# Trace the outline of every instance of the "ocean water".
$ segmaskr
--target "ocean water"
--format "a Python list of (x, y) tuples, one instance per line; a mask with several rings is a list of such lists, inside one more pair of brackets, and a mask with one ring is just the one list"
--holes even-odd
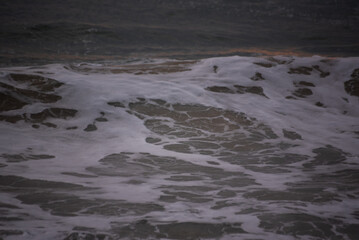
[(306, 56), (319, 55), (336, 57), (359, 56), (359, 2), (355, 0), (304, 0), (298, 1), (276, 0), (123, 0), (103, 0), (99, 2), (95, 0), (34, 0), (30, 2), (22, 0), (11, 0), (0, 5), (0, 66), (19, 66), (65, 62), (95, 62), (107, 60), (119, 60), (151, 58), (201, 59), (217, 56), (228, 56), (239, 55), (244, 56), (287, 55)]
[(13, 0), (0, 3), (0, 240), (85, 240), (151, 239), (298, 240), (359, 240), (359, 2), (355, 0), (304, 0), (298, 1), (274, 0), (146, 0), (116, 1), (72, 0), (34, 1)]
[(0, 234), (3, 239), (264, 239), (358, 239), (359, 227), (359, 111), (358, 104), (359, 58), (289, 57), (247, 57), (234, 56), (192, 60), (154, 59), (105, 63), (55, 64), (27, 67), (1, 67), (0, 162)]

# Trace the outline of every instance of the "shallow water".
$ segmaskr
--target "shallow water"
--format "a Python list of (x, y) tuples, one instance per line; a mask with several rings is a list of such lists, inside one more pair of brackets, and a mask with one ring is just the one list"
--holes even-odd
[(105, 64), (57, 64), (32, 67), (10, 67), (1, 69), (0, 143), (0, 236), (5, 239), (357, 239), (359, 226), (359, 158), (358, 58), (286, 57), (255, 58), (236, 56), (187, 61), (149, 59), (132, 62), (113, 62)]

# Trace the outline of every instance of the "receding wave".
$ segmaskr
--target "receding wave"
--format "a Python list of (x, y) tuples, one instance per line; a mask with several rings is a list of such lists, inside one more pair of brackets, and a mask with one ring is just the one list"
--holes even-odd
[[(0, 183), (1, 237), (7, 239), (247, 239), (357, 239), (359, 223), (358, 199), (359, 159), (358, 144), (359, 58), (287, 57), (242, 57), (234, 56), (193, 60), (145, 59), (115, 61), (103, 63), (85, 63), (53, 64), (29, 67), (0, 68)], [(53, 27), (37, 26), (33, 31), (50, 33)]]

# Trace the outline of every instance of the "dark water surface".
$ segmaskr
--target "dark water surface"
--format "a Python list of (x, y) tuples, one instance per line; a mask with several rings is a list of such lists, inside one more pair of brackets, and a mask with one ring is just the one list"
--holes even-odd
[(205, 0), (189, 1), (167, 0), (95, 1), (91, 0), (61, 1), (23, 1), (15, 0), (2, 3), (0, 7), (0, 59), (2, 65), (9, 65), (27, 63), (43, 63), (65, 61), (79, 61), (109, 60), (131, 57), (135, 58), (154, 57), (198, 58), (238, 54), (243, 55), (311, 55), (316, 54), (334, 56), (359, 56), (359, 2), (355, 0), (306, 0), (296, 1), (274, 0)]
[(87, 0), (22, 1), (13, 0), (0, 3), (0, 240), (127, 240), (158, 239), (197, 240), (201, 239), (230, 240), (359, 240), (359, 0), (200, 0), (196, 1), (172, 0)]

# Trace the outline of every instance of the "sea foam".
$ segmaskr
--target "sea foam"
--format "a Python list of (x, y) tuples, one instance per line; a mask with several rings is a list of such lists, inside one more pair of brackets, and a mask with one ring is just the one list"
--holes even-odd
[[(4, 213), (1, 219), (0, 235), (6, 239), (81, 239), (86, 236), (120, 239), (166, 238), (171, 239), (232, 239), (245, 238), (268, 239), (355, 239), (359, 225), (358, 212), (359, 140), (358, 75), (359, 58), (285, 57), (254, 58), (233, 56), (190, 61), (155, 59), (124, 63), (107, 63), (55, 64), (31, 67), (10, 67), (1, 69), (0, 156), (1, 188), (0, 207)], [(352, 79), (353, 88), (347, 86)]]

